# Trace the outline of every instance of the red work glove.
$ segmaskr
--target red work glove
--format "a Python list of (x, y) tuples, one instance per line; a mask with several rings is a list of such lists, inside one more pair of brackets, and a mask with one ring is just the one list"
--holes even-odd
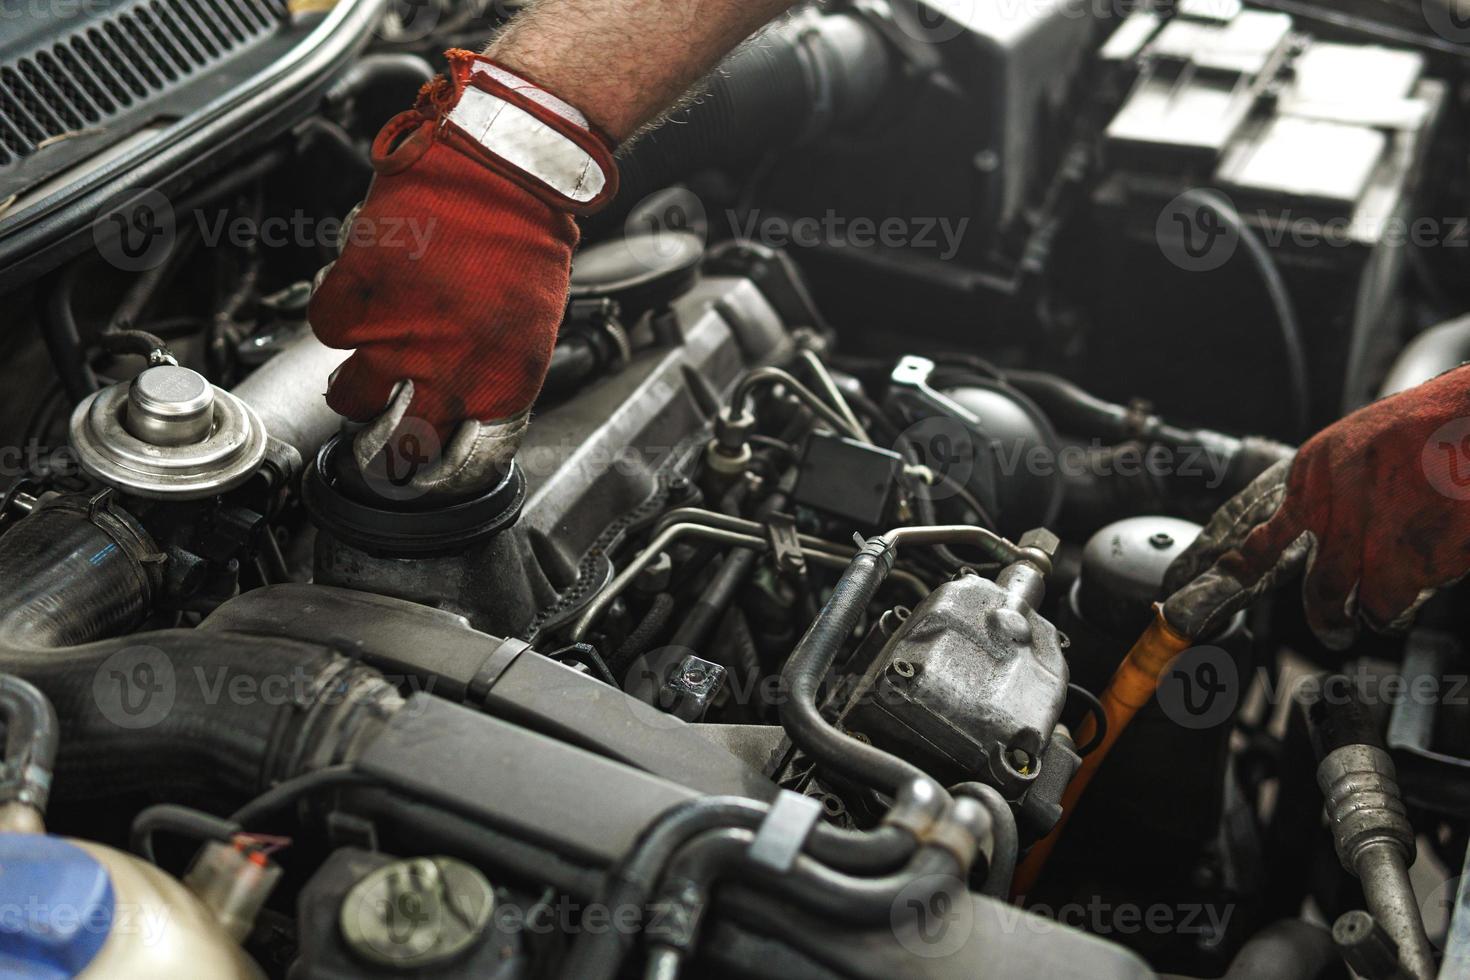
[(1194, 637), (1204, 637), (1288, 573), (1304, 566), (1302, 590), (1308, 622), (1325, 644), (1341, 650), (1355, 638), (1359, 616), (1376, 629), (1403, 629), (1432, 592), (1470, 573), (1470, 365), (1360, 409), (1312, 438), (1290, 460), (1271, 467), (1213, 517), (1198, 539), (1170, 568), (1165, 585), (1174, 592), (1164, 606), (1170, 624)]
[(375, 140), (372, 156), (376, 174), (366, 199), (344, 227), (342, 256), (324, 271), (309, 308), (309, 320), (323, 344), (356, 351), (333, 376), (326, 398), (332, 409), (354, 421), (375, 420), (354, 439), (355, 454), (364, 468), (380, 453), (422, 468), (410, 481), (417, 489), (463, 489), (513, 457), (548, 367), (566, 302), (572, 253), (580, 237), (572, 215), (592, 212), (616, 191), (617, 173), (609, 141), (592, 131), (580, 113), (545, 91), (468, 51), (449, 51), (449, 72), (425, 86), (415, 108), (390, 120)]

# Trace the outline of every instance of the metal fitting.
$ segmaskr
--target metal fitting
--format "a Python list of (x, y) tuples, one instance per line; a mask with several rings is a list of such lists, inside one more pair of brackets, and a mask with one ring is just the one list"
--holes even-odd
[(1368, 744), (1349, 744), (1333, 750), (1322, 759), (1317, 772), (1318, 783), (1324, 796), (1337, 854), (1346, 870), (1356, 873), (1365, 850), (1381, 844), (1394, 847), (1406, 862), (1412, 862), (1415, 851), (1415, 836), (1399, 793), (1393, 761), (1383, 749)]
[(1336, 851), (1344, 867), (1360, 879), (1370, 913), (1397, 946), (1403, 971), (1416, 980), (1428, 980), (1436, 974), (1434, 959), (1408, 873), (1415, 854), (1415, 837), (1399, 792), (1394, 765), (1387, 752), (1375, 745), (1354, 743), (1339, 746), (1323, 756), (1318, 768), (1318, 783), (1324, 795)]

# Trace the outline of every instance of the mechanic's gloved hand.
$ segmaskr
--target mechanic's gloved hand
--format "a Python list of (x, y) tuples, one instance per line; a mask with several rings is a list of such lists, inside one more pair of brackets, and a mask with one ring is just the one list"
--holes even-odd
[(1215, 515), (1195, 543), (1176, 560), (1167, 574), (1165, 616), (1172, 625), (1194, 637), (1205, 637), (1289, 573), (1305, 566), (1302, 590), (1308, 623), (1326, 645), (1340, 650), (1353, 642), (1360, 617), (1376, 629), (1405, 628), (1421, 604), (1436, 590), (1470, 573), (1470, 365), (1360, 409), (1317, 435), (1301, 447), (1294, 459), (1273, 465)]
[[(425, 86), (415, 108), (390, 120), (373, 144), (374, 180), (365, 201), (344, 228), (342, 257), (322, 272), (308, 314), (317, 336), (330, 347), (357, 350), (332, 377), (326, 400), (340, 415), (370, 424), (355, 437), (354, 450), (361, 466), (382, 452), (421, 466), (409, 482), (415, 489), (455, 491), (480, 486), (513, 456), (548, 367), (566, 301), (572, 252), (579, 238), (573, 215), (592, 212), (616, 192), (617, 172), (609, 141), (592, 130), (578, 109), (470, 51), (450, 51), (448, 73)], [(437, 454), (424, 448), (437, 436), (444, 449)]]

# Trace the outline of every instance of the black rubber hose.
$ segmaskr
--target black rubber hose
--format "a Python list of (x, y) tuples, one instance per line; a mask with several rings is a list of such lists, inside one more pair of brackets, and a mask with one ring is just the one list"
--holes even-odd
[(99, 334), (95, 346), (105, 352), (117, 355), (129, 354), (149, 358), (156, 352), (160, 352), (171, 355), (165, 341), (156, 335), (143, 330), (129, 329), (115, 329)]
[(1274, 313), (1289, 387), (1288, 399), (1294, 437), (1305, 438), (1310, 434), (1310, 387), (1302, 332), (1289, 291), (1273, 256), (1258, 234), (1245, 223), (1231, 202), (1221, 194), (1207, 189), (1193, 188), (1180, 195), (1181, 204), (1186, 199), (1211, 210), (1234, 231), (1258, 270)]
[(1316, 980), (1338, 963), (1338, 956), (1329, 930), (1301, 920), (1281, 920), (1267, 927), (1247, 941), (1233, 959), (1223, 980)]
[(156, 548), (144, 532), (124, 514), (106, 506), (94, 506), (89, 498), (77, 495), (56, 499), (37, 509), (0, 536), (0, 643), (30, 647), (63, 647), (122, 632), (140, 624), (149, 606), (155, 583), (152, 568), (145, 560)]
[[(756, 833), (747, 828), (726, 828), (700, 833), (674, 856), (660, 885), (655, 907), (667, 912), (662, 921), (676, 924), (669, 932), (649, 937), (654, 947), (647, 976), (667, 976), (694, 949), (715, 879), (728, 876), (755, 881), (826, 919), (856, 926), (890, 924), (902, 898), (910, 898), (924, 908), (939, 891), (961, 891), (969, 860), (934, 838), (920, 842), (903, 867), (875, 877), (859, 877), (831, 868), (807, 854), (797, 853), (789, 868), (779, 871), (749, 860)], [(946, 825), (962, 828), (972, 842), (990, 834), (990, 813), (968, 799), (949, 810), (942, 819)]]
[(620, 679), (636, 659), (646, 653), (668, 624), (675, 609), (675, 602), (671, 593), (659, 592), (653, 599), (647, 612), (639, 623), (607, 661), (607, 667), (613, 676)]
[[(738, 797), (705, 797), (674, 807), (652, 822), (617, 866), (610, 869), (597, 905), (621, 916), (623, 908), (643, 910), (673, 856), (686, 843), (703, 832), (733, 827), (750, 829), (759, 825), (768, 811), (766, 803)], [(890, 868), (911, 854), (915, 843), (912, 834), (896, 826), (883, 826), (870, 833), (855, 832), (818, 824), (812, 831), (805, 849), (813, 858), (852, 871)], [(586, 930), (576, 940), (559, 974), (569, 980), (612, 980), (637, 937), (630, 929)], [(906, 789), (895, 807), (930, 807), (923, 790)]]
[[(1341, 962), (1329, 930), (1299, 919), (1282, 919), (1260, 930), (1239, 949), (1221, 980), (1319, 980), (1341, 970)], [(1188, 980), (1177, 975), (1161, 975), (1160, 980)]]
[(602, 356), (587, 336), (572, 335), (559, 337), (554, 347), (540, 397), (552, 399), (564, 397), (578, 390), (604, 366)]
[(736, 548), (728, 554), (707, 587), (695, 602), (675, 632), (670, 645), (700, 652), (708, 635), (743, 586), (756, 566), (760, 554), (749, 548)]
[[(941, 847), (931, 844), (917, 848), (908, 862), (901, 868), (882, 876), (868, 878), (851, 875), (828, 867), (808, 857), (798, 856), (789, 876), (766, 879), (777, 883), (780, 893), (813, 910), (847, 923), (865, 925), (887, 923), (902, 892), (916, 885), (934, 887), (942, 880), (960, 881), (963, 877), (960, 861), (953, 853)], [(916, 898), (924, 900), (921, 892)]]
[[(379, 52), (358, 57), (332, 84), (323, 95), (323, 102), (329, 114), (339, 116), (350, 107), (356, 107), (358, 116), (368, 125), (381, 125), (397, 109), (412, 102), (419, 89), (435, 76), (434, 68), (425, 59), (415, 54), (395, 52)], [(359, 104), (365, 101), (373, 102), (365, 113)]]
[(860, 784), (893, 796), (899, 789), (916, 782), (933, 782), (921, 769), (870, 744), (853, 739), (830, 724), (820, 713), (818, 695), (839, 651), (844, 647), (887, 576), (894, 558), (891, 547), (882, 537), (868, 539), (840, 578), (826, 603), (787, 661), (781, 675), (785, 698), (780, 709), (780, 721), (794, 743), (819, 765)]
[(0, 790), (0, 801), (25, 804), (44, 817), (52, 783), (59, 743), (59, 723), (55, 709), (43, 693), (30, 683), (14, 675), (0, 675), (0, 716), (5, 726), (5, 778)]
[(870, 115), (898, 72), (893, 53), (876, 28), (862, 18), (846, 14), (833, 14), (796, 26), (776, 27), (738, 49), (705, 80), (704, 89), (688, 106), (676, 110), (665, 124), (640, 139), (620, 160), (621, 184), (619, 199), (631, 205), (701, 169), (715, 166), (728, 171), (747, 167), (769, 151), (810, 138), (830, 128)]
[(133, 820), (130, 833), (130, 848), (150, 863), (157, 863), (152, 837), (159, 831), (171, 832), (192, 840), (229, 842), (241, 829), (240, 824), (189, 807), (172, 804), (157, 804), (144, 809)]
[(150, 605), (158, 555), (146, 533), (105, 499), (71, 496), (49, 501), (0, 537), (0, 672), (29, 681), (50, 699), (62, 724), (54, 795), (68, 799), (105, 798), (133, 791), (176, 794), (187, 788), (236, 796), (252, 796), (278, 780), (331, 761), (331, 741), (394, 711), (402, 699), (381, 675), (318, 645), (203, 629), (182, 629), (116, 636), (138, 624)]
[(1009, 804), (995, 787), (979, 782), (965, 782), (950, 788), (951, 794), (958, 798), (968, 798), (982, 805), (990, 815), (993, 847), (984, 887), (984, 894), (1004, 900), (1008, 898), (1018, 857), (1019, 838), (1015, 815)]
[(43, 280), (41, 285), (40, 322), (44, 341), (54, 368), (70, 401), (74, 405), (99, 389), (99, 382), (89, 363), (73, 310), (73, 299), (77, 268), (72, 263)]
[[(708, 635), (729, 607), (756, 567), (759, 555), (756, 551), (746, 548), (735, 548), (728, 554), (708, 585), (680, 624), (671, 640), (670, 645), (700, 652)], [(756, 514), (757, 520), (763, 520), (784, 507), (788, 498), (784, 493), (775, 492), (762, 502)], [(739, 517), (738, 508), (728, 512)]]
[(1046, 372), (1023, 370), (1009, 370), (1004, 373), (1004, 380), (1035, 401), (1057, 428), (1072, 435), (1094, 436), (1109, 442), (1120, 442), (1135, 436), (1128, 409), (1124, 406), (1098, 398), (1066, 378)]
[(0, 672), (24, 676), (54, 702), (62, 726), (53, 796), (68, 800), (105, 799), (132, 792), (179, 797), (190, 791), (239, 798), (253, 796), (280, 779), (315, 764), (314, 754), (372, 723), (384, 721), (401, 704), (396, 691), (376, 672), (314, 645), (273, 638), (183, 629), (139, 634), (58, 650), (14, 647), (0, 638)]
[[(701, 833), (682, 848), (671, 862), (653, 906), (663, 913), (657, 920), (674, 926), (670, 931), (651, 930), (648, 938), (656, 953), (665, 949), (681, 960), (693, 951), (712, 890), (718, 879), (737, 878), (752, 881), (805, 908), (844, 926), (873, 926), (890, 922), (900, 897), (927, 904), (925, 892), (957, 887), (962, 878), (960, 862), (953, 853), (932, 845), (918, 847), (903, 868), (881, 877), (861, 878), (835, 871), (806, 856), (798, 855), (790, 870), (777, 874), (747, 860), (756, 832), (745, 828), (722, 828)], [(647, 976), (668, 975), (650, 970)], [(674, 964), (665, 963), (663, 972)]]

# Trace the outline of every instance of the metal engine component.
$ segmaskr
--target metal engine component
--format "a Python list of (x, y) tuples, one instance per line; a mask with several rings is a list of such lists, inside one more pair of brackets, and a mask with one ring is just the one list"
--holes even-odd
[(1198, 536), (1201, 525), (1174, 517), (1149, 515), (1121, 520), (1101, 528), (1089, 539), (1083, 551), (1081, 569), (1068, 598), (1073, 612), (1092, 626), (1118, 636), (1135, 636), (1147, 625), (1167, 568)]
[(448, 979), (525, 976), (526, 965), (521, 937), (505, 924), (524, 911), (503, 900), (482, 873), (462, 860), (441, 856), (397, 860), (388, 854), (349, 847), (336, 850), (307, 883), (300, 909), (302, 952), (290, 975), (305, 980), (353, 980), (357, 978), (431, 975)]
[[(1023, 561), (1005, 567), (994, 582), (968, 571), (937, 587), (905, 620), (876, 659), (843, 713), (843, 727), (951, 782), (977, 778), (996, 786), (1011, 802), (1020, 802), (1031, 793), (1058, 798), (1079, 762), (1066, 735), (1057, 728), (1067, 693), (1068, 675), (1061, 633), (1036, 611), (1044, 593), (1044, 577), (1034, 565)], [(1043, 833), (1060, 812), (1040, 798), (1022, 809), (1022, 817), (1040, 816), (1033, 829)], [(1058, 542), (1047, 532), (1032, 532), (1019, 543), (1051, 553)]]
[[(1438, 375), (1470, 353), (1464, 222), (1465, 196), (1470, 127), (1448, 125), (1451, 99), (1470, 105), (1468, 49), (1404, 3), (1286, 12), (1201, 0), (1089, 9), (1043, 0), (1024, 12), (951, 0), (799, 1), (715, 69), (702, 93), (621, 154), (618, 206), (582, 217), (556, 343), (508, 369), (544, 382), (526, 413), (441, 434), (412, 416), (454, 279), (421, 208), (361, 218), (404, 106), (442, 100), (444, 52), (492, 35), (510, 51), (577, 5), (400, 0), (106, 0), (95, 9), (0, 16), (0, 282), (11, 318), (0, 441), (0, 935), (0, 976), (288, 980), (777, 977), (1320, 980), (1347, 965), (1366, 980), (1423, 980), (1470, 961), (1470, 706), (1454, 696), (1467, 664), (1462, 581), (1425, 605), (1407, 641), (1363, 636), (1364, 683), (1382, 683), (1390, 712), (1307, 693), (1302, 662), (1325, 663), (1290, 592), (1198, 635), (1163, 616), (1172, 570), (1207, 518), (1366, 394)], [(368, 246), (406, 249), (352, 296), (352, 319), (371, 326), (392, 282), (415, 292), (403, 364), (375, 422), (340, 418), (324, 397), (350, 353), (317, 340), (324, 259)], [(667, 67), (667, 38), (633, 21), (647, 10), (607, 3), (591, 60)], [(1448, 424), (1423, 445), (1459, 485), (1470, 445)], [(531, 248), (519, 286), (548, 280)]]
[(1368, 744), (1347, 744), (1330, 751), (1319, 763), (1318, 782), (1323, 793), (1337, 854), (1344, 867), (1360, 879), (1370, 912), (1398, 946), (1403, 967), (1415, 979), (1435, 976), (1434, 956), (1426, 936), (1421, 912), (1407, 873), (1415, 853), (1415, 835), (1399, 792), (1393, 761), (1381, 747)]
[(752, 280), (710, 275), (672, 302), (665, 320), (673, 342), (641, 351), (621, 371), (587, 385), (575, 399), (538, 413), (516, 459), (525, 476), (525, 500), (516, 525), (454, 554), (405, 561), (399, 558), (373, 556), (328, 530), (316, 538), (316, 581), (429, 603), (465, 615), (477, 629), (533, 639), (546, 624), (571, 617), (609, 574), (605, 550), (637, 515), (680, 500), (676, 493), (691, 457), (705, 445), (712, 409), (701, 392), (728, 387), (745, 365), (769, 359), (788, 342), (785, 325), (765, 294)]
[(213, 385), (191, 369), (162, 364), (143, 371), (131, 382), (108, 386), (80, 403), (71, 416), (70, 437), (82, 469), (106, 484), (133, 495), (153, 499), (186, 500), (206, 498), (238, 487), (249, 479), (266, 459), (267, 431), (254, 410), (241, 399)]
[(457, 859), (443, 857), (393, 861), (361, 879), (344, 898), (340, 914), (340, 931), (351, 952), (371, 964), (403, 970), (437, 967), (452, 961), (483, 937), (495, 906), (494, 890), (477, 868)]

